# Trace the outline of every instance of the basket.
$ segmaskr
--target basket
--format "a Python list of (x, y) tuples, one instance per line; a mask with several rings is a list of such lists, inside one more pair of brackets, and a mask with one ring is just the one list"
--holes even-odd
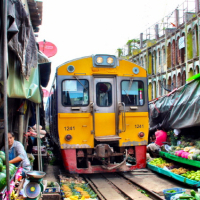
[[(171, 189), (167, 189), (163, 190), (164, 195), (166, 200), (170, 200), (172, 196), (174, 196), (176, 194), (184, 193), (186, 190), (182, 188), (169, 188)], [(170, 190), (174, 190), (177, 192), (173, 193), (168, 193), (166, 192)]]
[(43, 192), (46, 193), (60, 193), (60, 186), (57, 182), (53, 182), (55, 183), (55, 187), (46, 187), (45, 191)]

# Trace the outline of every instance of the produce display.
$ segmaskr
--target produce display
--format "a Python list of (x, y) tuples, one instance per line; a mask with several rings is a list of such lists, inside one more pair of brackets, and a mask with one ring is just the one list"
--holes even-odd
[(61, 194), (64, 199), (65, 200), (96, 200), (97, 194), (91, 189), (90, 188), (82, 179), (78, 177), (79, 178), (68, 178), (61, 176), (60, 175), (61, 183)]
[[(6, 185), (6, 173), (5, 158), (5, 153), (2, 151), (0, 151), (0, 184), (1, 182), (0, 187), (0, 192)], [(9, 169), (10, 177), (11, 177), (15, 174), (16, 170), (17, 169), (15, 165), (11, 164), (9, 164)]]
[(188, 173), (189, 170), (185, 168), (181, 167), (179, 168), (175, 168), (170, 171), (173, 172), (173, 173), (181, 175), (185, 173)]
[(169, 163), (164, 159), (160, 157), (161, 158), (156, 158), (152, 160), (149, 164), (162, 168), (166, 167), (169, 170), (174, 173), (182, 176), (192, 180), (199, 181), (200, 181), (200, 170), (194, 171), (196, 170), (191, 170), (181, 167), (178, 166), (173, 163)]
[(181, 174), (181, 176), (183, 176), (189, 179), (197, 181), (200, 181), (200, 170), (195, 171), (191, 170), (193, 171), (188, 171), (185, 173)]
[(183, 135), (181, 138), (181, 144), (178, 146), (171, 146), (171, 150), (167, 153), (169, 153), (176, 156), (183, 158), (192, 160), (196, 160), (200, 161), (200, 140), (196, 140), (194, 141), (189, 138), (185, 138)]
[(164, 159), (160, 157), (161, 158), (156, 158), (149, 162), (149, 164), (162, 168), (167, 167), (168, 169), (172, 169), (176, 167), (173, 163), (169, 163)]

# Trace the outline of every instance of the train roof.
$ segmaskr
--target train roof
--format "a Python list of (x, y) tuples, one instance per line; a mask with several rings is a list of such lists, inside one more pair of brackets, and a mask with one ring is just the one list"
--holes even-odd
[[(65, 62), (57, 67), (57, 75), (73, 75), (77, 74), (81, 75), (82, 74), (86, 75), (105, 74), (114, 74), (120, 76), (128, 75), (132, 76), (141, 77), (147, 77), (147, 73), (145, 69), (142, 67), (132, 62), (125, 59), (119, 58), (116, 57), (116, 56), (104, 54), (99, 54), (97, 55), (101, 55), (109, 57), (109, 56), (114, 58), (116, 62), (115, 66), (95, 66), (94, 59), (96, 55), (87, 56), (78, 58)], [(70, 72), (67, 68), (70, 66), (73, 68), (75, 69)]]

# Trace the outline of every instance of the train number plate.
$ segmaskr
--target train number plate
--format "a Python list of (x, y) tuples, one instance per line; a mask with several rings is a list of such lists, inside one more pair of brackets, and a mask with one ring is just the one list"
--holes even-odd
[(64, 127), (65, 131), (70, 131), (75, 130), (75, 126), (66, 126), (68, 127)]
[(144, 128), (144, 125), (142, 124), (135, 124), (135, 128)]

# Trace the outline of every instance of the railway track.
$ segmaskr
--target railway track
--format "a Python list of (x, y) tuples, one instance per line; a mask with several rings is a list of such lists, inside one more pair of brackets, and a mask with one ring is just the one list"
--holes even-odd
[(75, 181), (78, 177), (84, 179), (85, 181), (98, 196), (98, 200), (140, 200), (151, 200), (149, 199), (158, 200), (165, 200), (163, 190), (176, 187), (180, 187), (186, 189), (186, 193), (190, 194), (191, 187), (175, 180), (160, 174), (155, 173), (150, 170), (146, 169), (140, 169), (129, 172), (118, 173), (86, 174), (69, 174), (64, 170), (60, 170), (60, 175), (70, 178), (71, 176)]
[(97, 194), (99, 199), (102, 200), (139, 200), (137, 199), (143, 200), (147, 200), (151, 199), (156, 200), (163, 200), (164, 198), (158, 195), (152, 191), (137, 184), (122, 173), (107, 173), (105, 174), (98, 174), (82, 175), (84, 179), (88, 182), (90, 186)]

